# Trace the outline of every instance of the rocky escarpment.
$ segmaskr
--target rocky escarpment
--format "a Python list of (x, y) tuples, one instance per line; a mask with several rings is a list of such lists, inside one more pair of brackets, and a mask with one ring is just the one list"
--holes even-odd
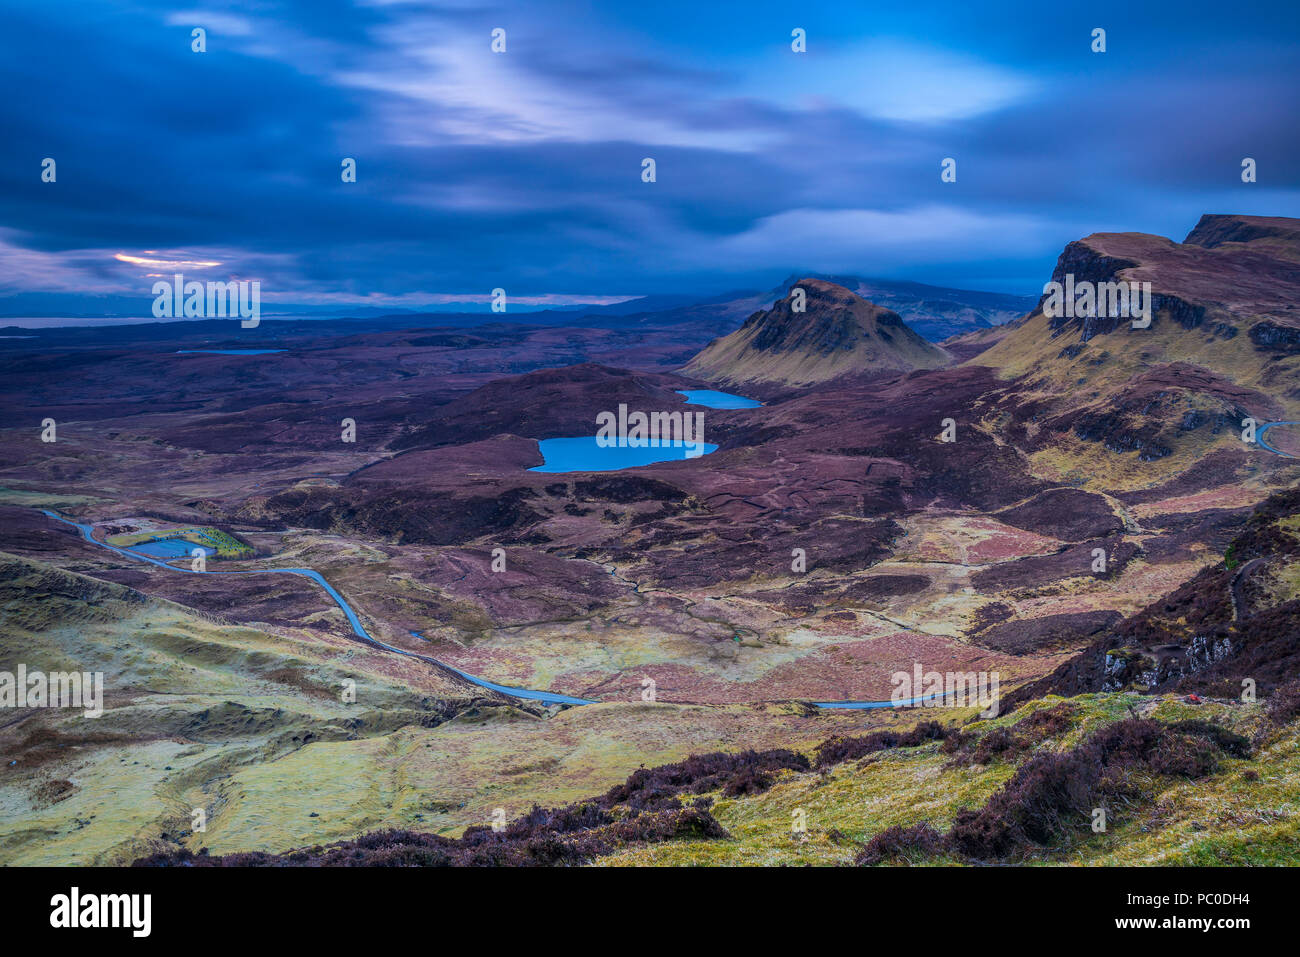
[[(1063, 284), (1072, 276), (1071, 284), (1076, 288), (1083, 283), (1102, 284), (1130, 282), (1124, 271), (1139, 268), (1139, 260), (1105, 253), (1096, 236), (1069, 243), (1059, 259), (1052, 275), (1052, 282)], [(1049, 322), (1055, 338), (1071, 330), (1077, 330), (1079, 341), (1085, 343), (1097, 336), (1109, 334), (1121, 328), (1131, 328), (1132, 317), (1127, 314), (1108, 315), (1099, 309), (1095, 315), (1054, 315)], [(1151, 292), (1150, 307), (1152, 323), (1165, 318), (1186, 329), (1195, 329), (1206, 320), (1207, 306), (1167, 292), (1158, 291), (1153, 287)], [(1220, 323), (1212, 332), (1228, 339), (1237, 334), (1237, 329), (1230, 323)], [(1045, 291), (1038, 304), (1037, 311), (1042, 312), (1049, 297)], [(1155, 241), (1161, 237), (1143, 237)], [(1126, 236), (1138, 236), (1142, 234), (1122, 234)], [(1165, 240), (1172, 247), (1177, 245)]]
[(1300, 352), (1300, 327), (1282, 326), (1271, 320), (1264, 320), (1252, 326), (1249, 331), (1249, 336), (1252, 343), (1261, 349), (1286, 353)]
[[(967, 361), (992, 367), (1019, 381), (1001, 403), (1009, 435), (1024, 433), (1035, 449), (1071, 444), (1076, 438), (1146, 463), (1173, 458), (1180, 450), (1204, 457), (1216, 449), (1246, 454), (1242, 443), (1230, 444), (1247, 417), (1262, 421), (1300, 418), (1300, 220), (1242, 216), (1204, 217), (1183, 243), (1143, 233), (1097, 233), (1066, 245), (1057, 263), (1036, 310), (1007, 329), (999, 341)], [(1132, 308), (1135, 291), (1143, 308)]]
[(1227, 214), (1204, 214), (1183, 242), (1211, 249), (1231, 243), (1253, 243), (1259, 240), (1280, 240), (1275, 248), (1282, 249), (1300, 244), (1300, 222), (1293, 218), (1279, 217), (1246, 216)]

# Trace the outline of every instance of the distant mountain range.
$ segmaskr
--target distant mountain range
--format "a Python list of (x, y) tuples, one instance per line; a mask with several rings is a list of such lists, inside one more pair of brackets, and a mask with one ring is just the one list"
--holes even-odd
[(914, 282), (867, 278), (861, 276), (810, 272), (791, 275), (775, 286), (765, 290), (734, 292), (670, 306), (663, 301), (673, 297), (648, 297), (610, 306), (584, 310), (584, 315), (595, 317), (613, 315), (625, 316), (646, 324), (664, 324), (710, 319), (729, 319), (739, 322), (779, 300), (786, 298), (795, 284), (806, 279), (821, 280), (842, 287), (871, 302), (897, 313), (911, 329), (930, 342), (939, 342), (952, 336), (1000, 326), (1023, 316), (1036, 305), (1036, 297), (934, 286)]
[[(320, 318), (397, 319), (464, 326), (505, 321), (555, 325), (596, 326), (658, 326), (697, 322), (738, 322), (786, 295), (798, 277), (793, 276), (767, 290), (733, 290), (710, 295), (653, 294), (603, 306), (577, 305), (541, 309), (510, 302), (507, 314), (493, 313), (486, 307), (463, 303), (420, 309), (368, 306), (325, 306), (312, 304), (263, 302), (263, 318)], [(936, 342), (955, 334), (996, 326), (1020, 317), (1033, 308), (1036, 299), (981, 291), (951, 289), (917, 283), (809, 273), (805, 276), (831, 281), (896, 312), (924, 338)], [(5, 318), (47, 318), (101, 320), (151, 317), (151, 297), (74, 295), (63, 293), (23, 293), (0, 297), (0, 325)]]

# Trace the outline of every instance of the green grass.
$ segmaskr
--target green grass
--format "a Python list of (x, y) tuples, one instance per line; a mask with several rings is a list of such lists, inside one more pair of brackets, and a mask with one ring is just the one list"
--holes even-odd
[(150, 542), (179, 539), (198, 545), (207, 546), (216, 550), (217, 557), (232, 559), (251, 557), (254, 550), (222, 530), (209, 526), (165, 529), (155, 529), (141, 532), (127, 533), (111, 536), (106, 540), (108, 544), (118, 547), (126, 548)]
[[(651, 767), (709, 751), (792, 747), (806, 752), (833, 735), (910, 727), (919, 720), (967, 721), (975, 710), (918, 709), (895, 713), (808, 712), (796, 705), (726, 706), (614, 703), (572, 709), (547, 719), (505, 705), (469, 705), (465, 693), (421, 664), (368, 651), (344, 639), (302, 630), (289, 634), (211, 623), (172, 603), (28, 559), (0, 555), (0, 605), (8, 609), (0, 640), (0, 669), (20, 661), (47, 670), (102, 670), (106, 676), (106, 714), (93, 722), (51, 709), (0, 729), (0, 864), (122, 863), (178, 844), (223, 853), (250, 850), (278, 852), (394, 826), (454, 836), (502, 806), (510, 819), (537, 803), (554, 806), (598, 795), (642, 765)], [(1300, 728), (1265, 729), (1262, 704), (1210, 701), (1200, 706), (1134, 694), (1093, 694), (1069, 700), (1076, 709), (1067, 728), (1011, 759), (958, 767), (937, 743), (883, 752), (818, 773), (786, 773), (763, 795), (716, 799), (713, 812), (731, 837), (626, 849), (599, 864), (849, 864), (863, 843), (888, 826), (926, 822), (945, 830), (959, 811), (982, 805), (1034, 751), (1068, 749), (1103, 726), (1138, 713), (1169, 722), (1192, 718), (1215, 721), (1247, 737), (1266, 732), (1252, 761), (1224, 760), (1218, 774), (1194, 781), (1134, 776), (1132, 803), (1116, 808), (1109, 833), (1094, 836), (1083, 824), (1029, 864), (1300, 864)], [(1011, 726), (1063, 699), (1048, 697), (1001, 717), (964, 726), (969, 734)], [(191, 835), (188, 815), (194, 806), (208, 809), (208, 830)], [(432, 707), (459, 696), (460, 712), (443, 723)], [(357, 680), (357, 704), (343, 704), (338, 691), (345, 677)], [(791, 830), (797, 810), (808, 825), (805, 834)], [(32, 731), (52, 736), (42, 750)], [(957, 863), (943, 856), (917, 863)]]
[[(1213, 721), (1247, 736), (1263, 729), (1263, 705), (1211, 702), (1196, 707), (1174, 698), (1150, 698), (1128, 694), (1091, 694), (1068, 700), (1078, 708), (1067, 731), (1010, 760), (956, 768), (936, 743), (882, 752), (832, 768), (828, 773), (786, 774), (765, 794), (731, 799), (715, 795), (714, 815), (731, 836), (727, 840), (685, 841), (628, 849), (598, 862), (603, 865), (653, 865), (657, 866), (851, 864), (861, 844), (889, 826), (926, 822), (943, 832), (961, 810), (981, 806), (1030, 755), (1045, 750), (1066, 750), (1102, 727), (1138, 713), (1167, 722), (1194, 718)], [(1300, 729), (1293, 725), (1267, 737), (1252, 760), (1223, 759), (1219, 772), (1196, 781), (1135, 774), (1126, 782), (1134, 791), (1127, 804), (1112, 809), (1108, 832), (1096, 835), (1084, 820), (1056, 844), (1031, 855), (1024, 863), (1115, 865), (1176, 864), (1300, 864)], [(974, 733), (1013, 725), (1037, 710), (1054, 706), (1064, 700), (1051, 696), (998, 719), (974, 723), (965, 729)], [(792, 833), (795, 810), (803, 810), (807, 833)], [(934, 865), (958, 863), (953, 857), (941, 856), (914, 862)], [(1251, 782), (1245, 772), (1254, 769), (1259, 778)]]
[(36, 508), (47, 508), (56, 510), (97, 503), (104, 500), (97, 497), (53, 492), (18, 489), (0, 486), (0, 505), (12, 505)]

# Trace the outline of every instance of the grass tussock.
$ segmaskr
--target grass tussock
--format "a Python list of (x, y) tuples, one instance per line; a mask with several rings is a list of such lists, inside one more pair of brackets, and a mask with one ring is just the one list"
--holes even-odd
[[(950, 852), (972, 860), (999, 861), (1025, 856), (1061, 841), (1072, 832), (1090, 831), (1096, 809), (1112, 806), (1132, 794), (1131, 775), (1143, 773), (1169, 778), (1199, 779), (1218, 771), (1221, 754), (1244, 759), (1250, 755), (1250, 740), (1211, 722), (1192, 719), (1171, 724), (1144, 718), (1127, 718), (1096, 731), (1077, 746), (1063, 752), (1046, 752), (1029, 757), (1006, 784), (980, 808), (959, 811), (949, 832), (937, 841), (938, 832), (928, 825), (889, 829), (869, 841), (856, 863), (875, 864), (889, 858)], [(986, 763), (990, 756), (1022, 748), (1024, 740), (1011, 729), (996, 728), (982, 736), (970, 755), (973, 763)], [(1020, 724), (1034, 721), (1034, 726), (1051, 727), (1060, 719), (1042, 710)]]
[[(1062, 854), (1092, 856), (1133, 850), (1132, 842), (1093, 832), (1094, 810), (1106, 808), (1108, 828), (1118, 834), (1140, 833), (1163, 848), (1189, 825), (1181, 798), (1188, 786), (1227, 794), (1236, 788), (1271, 787), (1265, 765), (1224, 769), (1225, 762), (1251, 759), (1262, 744), (1237, 732), (1272, 726), (1268, 714), (1291, 715), (1296, 704), (1282, 693), (1273, 694), (1273, 710), (1197, 709), (1174, 698), (1155, 703), (1140, 717), (1128, 696), (1088, 696), (1038, 707), (1027, 714), (949, 726), (928, 720), (906, 730), (829, 738), (807, 755), (784, 749), (696, 755), (673, 764), (636, 770), (626, 781), (593, 798), (554, 808), (535, 807), (503, 828), (471, 827), (458, 839), (403, 830), (379, 831), (354, 840), (279, 854), (192, 855), (187, 851), (155, 855), (137, 863), (167, 866), (562, 866), (595, 863), (855, 863), (860, 864), (1001, 863), (1060, 859)], [(1252, 820), (1248, 824), (1278, 830), (1270, 845), (1285, 848), (1286, 824)], [(862, 830), (862, 808), (879, 823), (875, 833)], [(1244, 815), (1230, 800), (1214, 813)], [(792, 818), (807, 822), (806, 831), (792, 832)], [(1286, 737), (1294, 728), (1278, 726), (1274, 736)], [(1189, 844), (1183, 854), (1207, 852)]]
[(583, 864), (629, 845), (661, 843), (681, 839), (722, 839), (728, 835), (708, 810), (713, 799), (698, 796), (717, 791), (731, 797), (759, 794), (771, 787), (780, 771), (806, 772), (812, 768), (807, 757), (792, 750), (776, 749), (767, 751), (719, 752), (693, 756), (682, 762), (634, 772), (627, 780), (596, 799), (554, 808), (534, 807), (529, 813), (498, 830), (483, 826), (469, 827), (459, 839), (402, 830), (379, 831), (354, 840), (277, 855), (257, 852), (215, 856), (183, 850), (158, 853), (134, 862), (140, 866), (550, 866)]
[(908, 731), (883, 731), (855, 737), (839, 736), (828, 740), (816, 748), (815, 766), (820, 770), (845, 762), (859, 759), (867, 755), (887, 750), (915, 747), (934, 741), (941, 741), (958, 736), (961, 732), (934, 721), (926, 721), (918, 724)]

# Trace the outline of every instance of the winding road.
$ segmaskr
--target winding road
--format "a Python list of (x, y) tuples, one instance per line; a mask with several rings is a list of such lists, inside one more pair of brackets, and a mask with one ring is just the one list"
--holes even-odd
[[(369, 634), (356, 613), (338, 591), (326, 581), (320, 573), (312, 569), (296, 568), (211, 571), (172, 565), (156, 558), (111, 545), (94, 537), (92, 525), (74, 521), (48, 509), (40, 509), (46, 516), (78, 529), (86, 541), (130, 559), (142, 561), (173, 571), (195, 574), (230, 575), (289, 574), (307, 578), (321, 586), (345, 615), (357, 638), (363, 643), (378, 649), (425, 662), (456, 675), (476, 685), (516, 699), (575, 706), (600, 703), (595, 700), (502, 685), (487, 681), (449, 665), (435, 658), (392, 646), (381, 641)], [(897, 703), (891, 700), (865, 701), (812, 702), (818, 708), (860, 710), (916, 706), (940, 696), (933, 695)], [(424, 638), (417, 632), (411, 632), (413, 636)]]
[(313, 569), (296, 568), (213, 571), (197, 571), (191, 568), (175, 566), (163, 561), (108, 544), (94, 537), (92, 526), (74, 521), (47, 509), (41, 509), (49, 517), (78, 529), (85, 540), (123, 556), (175, 571), (194, 574), (233, 575), (290, 574), (307, 578), (320, 585), (345, 615), (355, 634), (363, 643), (381, 650), (419, 660), (451, 672), (476, 685), (519, 699), (576, 705), (598, 703), (592, 700), (500, 685), (483, 680), (429, 656), (422, 655), (386, 644), (370, 635), (355, 612), (338, 591)]
[(895, 704), (892, 700), (876, 701), (850, 701), (828, 702), (812, 702), (816, 707), (828, 709), (870, 710), (884, 708), (896, 708), (920, 706), (927, 702), (946, 697), (946, 694), (936, 694), (931, 696), (913, 698)]
[[(594, 704), (599, 702), (595, 700), (552, 693), (505, 686), (490, 682), (441, 662), (441, 666), (454, 672), (474, 684), (513, 697), (552, 703), (575, 705)], [(410, 631), (413, 636), (426, 640), (425, 636), (418, 632)]]
[[(346, 617), (357, 639), (374, 648), (422, 661), (454, 674), (478, 686), (517, 699), (578, 706), (599, 703), (594, 700), (502, 685), (484, 680), (431, 657), (386, 644), (368, 633), (357, 614), (337, 590), (313, 569), (297, 568), (212, 571), (180, 567), (152, 557), (108, 544), (94, 537), (92, 526), (74, 521), (48, 509), (40, 509), (46, 516), (78, 529), (86, 541), (130, 559), (145, 562), (173, 571), (197, 574), (230, 575), (288, 574), (306, 578), (321, 586)], [(922, 705), (938, 696), (929, 696), (896, 703), (891, 700), (875, 701), (842, 701), (814, 702), (815, 706), (826, 709), (857, 709), (864, 710)], [(1263, 424), (1256, 432), (1256, 443), (1266, 450), (1281, 457), (1297, 458), (1270, 445), (1265, 439), (1265, 434), (1274, 427), (1300, 426), (1300, 421), (1277, 421)], [(1233, 582), (1234, 600), (1242, 577), (1240, 572)], [(418, 632), (410, 633), (423, 639)]]
[(1295, 456), (1283, 452), (1268, 444), (1264, 437), (1266, 432), (1271, 428), (1283, 426), (1300, 426), (1300, 422), (1288, 421), (1278, 421), (1266, 423), (1259, 427), (1256, 433), (1256, 443), (1271, 452), (1282, 457), (1294, 458)]
[(1267, 561), (1267, 556), (1262, 556), (1254, 559), (1239, 568), (1233, 578), (1230, 585), (1230, 602), (1233, 614), (1233, 620), (1239, 621), (1243, 618), (1242, 609), (1248, 608), (1242, 589), (1242, 585), (1248, 576), (1258, 567)]

